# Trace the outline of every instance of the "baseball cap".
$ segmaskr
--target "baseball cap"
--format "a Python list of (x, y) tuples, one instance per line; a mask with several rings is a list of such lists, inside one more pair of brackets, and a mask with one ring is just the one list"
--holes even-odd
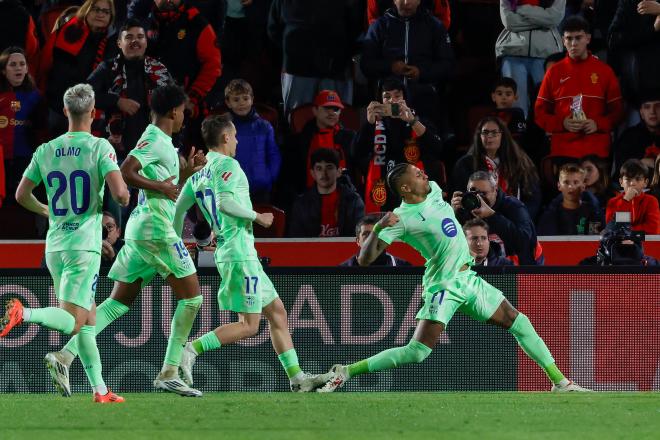
[(319, 107), (319, 106), (328, 107), (335, 107), (343, 109), (344, 107), (339, 96), (336, 91), (330, 90), (323, 90), (318, 93), (314, 99), (313, 105)]

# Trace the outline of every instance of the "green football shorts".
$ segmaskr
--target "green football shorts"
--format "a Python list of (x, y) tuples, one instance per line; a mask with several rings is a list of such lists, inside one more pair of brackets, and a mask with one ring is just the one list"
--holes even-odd
[(54, 292), (59, 301), (72, 303), (89, 311), (94, 303), (101, 257), (100, 253), (88, 251), (58, 251), (46, 253), (46, 263), (54, 282)]
[(501, 291), (486, 282), (471, 270), (467, 269), (458, 273), (454, 279), (449, 281), (443, 290), (432, 292), (424, 290), (423, 297), (424, 304), (416, 316), (417, 320), (429, 320), (443, 323), (446, 327), (457, 310), (479, 321), (485, 321), (490, 319), (505, 298)]
[(261, 313), (263, 308), (279, 297), (271, 281), (263, 270), (261, 263), (257, 259), (238, 262), (216, 262), (221, 281), (218, 293), (218, 302), (220, 310), (228, 310), (240, 313)]
[(109, 279), (127, 283), (132, 283), (139, 279), (143, 279), (142, 286), (148, 284), (156, 274), (160, 274), (163, 279), (167, 278), (170, 274), (180, 279), (196, 273), (194, 264), (182, 241), (178, 238), (170, 240), (126, 240), (124, 245), (120, 250), (108, 274)]

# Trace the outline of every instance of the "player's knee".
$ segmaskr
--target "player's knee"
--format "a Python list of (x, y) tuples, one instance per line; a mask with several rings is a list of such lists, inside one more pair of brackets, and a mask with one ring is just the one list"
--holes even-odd
[(260, 319), (256, 319), (252, 321), (245, 321), (243, 324), (243, 337), (246, 338), (252, 337), (256, 335), (258, 333), (260, 325)]

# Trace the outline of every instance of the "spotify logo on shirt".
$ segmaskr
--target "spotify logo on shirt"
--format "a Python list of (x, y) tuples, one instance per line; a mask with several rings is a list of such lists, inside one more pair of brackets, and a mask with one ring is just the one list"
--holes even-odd
[(458, 231), (457, 227), (453, 220), (449, 218), (444, 218), (441, 224), (441, 226), (442, 230), (446, 236), (452, 238), (456, 236)]

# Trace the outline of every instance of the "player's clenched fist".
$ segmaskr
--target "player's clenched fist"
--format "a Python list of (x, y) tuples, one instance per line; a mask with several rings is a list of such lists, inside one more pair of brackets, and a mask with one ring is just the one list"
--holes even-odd
[(266, 228), (270, 227), (272, 225), (274, 217), (272, 213), (266, 212), (268, 213), (257, 213), (257, 216), (255, 220), (256, 223)]

